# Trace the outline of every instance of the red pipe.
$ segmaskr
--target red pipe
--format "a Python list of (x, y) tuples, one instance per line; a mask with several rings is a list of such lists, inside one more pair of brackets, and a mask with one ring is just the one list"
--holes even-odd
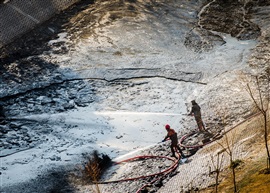
[[(129, 178), (111, 181), (97, 182), (96, 183), (104, 184), (111, 183), (115, 183), (119, 182), (136, 180), (149, 177), (156, 176), (163, 174), (162, 176), (153, 180), (149, 183), (144, 185), (136, 191), (136, 193), (140, 193), (144, 188), (152, 184), (163, 177), (171, 172), (176, 169), (180, 160), (181, 156), (179, 152), (177, 152), (179, 157), (178, 158), (175, 162), (172, 158), (165, 156), (138, 156), (131, 158), (118, 162), (114, 163), (116, 164), (120, 164), (124, 162), (128, 162), (139, 159), (153, 158), (157, 158), (168, 159), (174, 162), (170, 167), (163, 171), (145, 176), (141, 176), (133, 178)], [(179, 144), (183, 147), (186, 148), (197, 148), (202, 147), (212, 142), (218, 139), (215, 138), (219, 135), (218, 134), (214, 135), (213, 140), (210, 141), (201, 145), (194, 145), (190, 146), (182, 144), (183, 141), (188, 137), (192, 135), (197, 132), (192, 132), (190, 133), (185, 135), (181, 137)], [(239, 125), (248, 120), (260, 114), (260, 112), (253, 115), (242, 121), (236, 125), (224, 133), (226, 133), (230, 131)]]
[(186, 148), (194, 148), (192, 149), (202, 147), (210, 143), (211, 143), (216, 140), (215, 137), (217, 137), (218, 134), (214, 135), (213, 137), (214, 139), (208, 142), (201, 145), (194, 145), (188, 146), (190, 145), (184, 145), (182, 142), (188, 137), (194, 134), (195, 133), (197, 132), (191, 132), (191, 133), (184, 135), (181, 139), (180, 137), (179, 144), (180, 146)]
[(178, 158), (176, 162), (175, 160), (175, 162), (171, 167), (161, 173), (164, 173), (161, 177), (157, 178), (150, 182), (151, 183), (146, 184), (137, 190), (136, 193), (140, 193), (145, 187), (149, 186), (155, 182), (160, 179), (164, 176), (165, 176), (170, 173), (176, 169), (180, 160), (181, 155), (179, 155), (181, 154), (177, 152), (179, 157)]
[(109, 181), (99, 182), (97, 182), (101, 184), (114, 183), (126, 181), (130, 181), (137, 180), (143, 178), (151, 177), (153, 176), (160, 175), (170, 170), (178, 163), (179, 159), (179, 157), (177, 161), (173, 161), (175, 160), (171, 158), (166, 156), (137, 156), (132, 158), (131, 158), (118, 162), (114, 163), (116, 164), (120, 164), (120, 163), (132, 161), (138, 159), (153, 158), (157, 158), (168, 159), (175, 162), (174, 163), (174, 164), (170, 166), (170, 167), (163, 171), (156, 173), (144, 176), (135, 177), (133, 178), (129, 178), (117, 180)]
[[(147, 184), (146, 184), (139, 189), (136, 193), (140, 193), (144, 188), (152, 184), (163, 177), (164, 176), (173, 171), (178, 165), (179, 160), (181, 155), (178, 152), (179, 157), (177, 161), (177, 162), (173, 163), (175, 164), (171, 166), (170, 169), (163, 171), (164, 175), (159, 178), (154, 179), (154, 180)], [(181, 137), (180, 142), (180, 146), (187, 148), (197, 148), (202, 147), (208, 144), (213, 142), (214, 141), (218, 139), (216, 137), (219, 135), (217, 134), (213, 136), (213, 140), (210, 141), (201, 145), (195, 145), (191, 146), (183, 145), (182, 142), (188, 137), (192, 135), (197, 132), (192, 132), (188, 134)], [(225, 133), (229, 132), (230, 131), (238, 126), (244, 122), (260, 114), (260, 112), (251, 116), (237, 124), (231, 128), (227, 131)]]
[[(210, 141), (201, 145), (191, 145), (193, 146), (184, 145), (182, 142), (188, 137), (194, 134), (195, 133), (197, 132), (192, 132), (190, 133), (185, 135), (181, 138), (179, 143), (181, 144), (179, 145), (185, 148), (197, 148), (202, 147), (213, 142), (213, 141), (218, 140), (215, 138), (219, 135), (217, 134), (213, 136), (213, 140)], [(224, 134), (228, 133), (230, 131), (246, 121), (260, 114), (260, 112), (256, 113), (250, 116), (246, 119), (240, 122), (225, 132)]]

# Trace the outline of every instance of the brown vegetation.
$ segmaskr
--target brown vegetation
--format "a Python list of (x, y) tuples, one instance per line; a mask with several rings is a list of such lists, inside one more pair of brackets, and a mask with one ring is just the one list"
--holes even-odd
[[(262, 132), (258, 132), (255, 135), (245, 140), (245, 148), (248, 155), (240, 160), (237, 159), (233, 161), (237, 166), (235, 170), (237, 174), (236, 177), (237, 188), (238, 192), (247, 193), (270, 193), (270, 174), (269, 170), (265, 168), (266, 160), (264, 136)], [(235, 128), (235, 137), (246, 135), (247, 130), (262, 131), (264, 126), (261, 121), (262, 116), (258, 116), (242, 124)], [(234, 192), (234, 186), (232, 182), (231, 172), (230, 165), (226, 165), (228, 166), (220, 172), (220, 182), (218, 185), (218, 192), (223, 193), (229, 193)], [(206, 193), (214, 192), (212, 187), (199, 191)], [(213, 151), (213, 149), (210, 150)]]
[[(246, 160), (242, 160), (242, 162), (237, 170), (237, 173), (239, 177), (238, 182), (238, 188), (239, 192), (248, 193), (269, 193), (270, 191), (270, 178), (269, 173), (267, 174), (262, 174), (261, 171), (264, 170), (265, 166), (265, 156), (262, 156), (262, 157), (254, 155), (254, 157)], [(225, 180), (219, 185), (220, 192), (228, 193), (233, 191), (233, 187), (230, 181), (230, 177), (229, 176), (230, 174), (225, 172), (224, 176)], [(262, 143), (256, 147), (257, 151), (260, 151), (263, 147), (263, 143)]]
[(102, 154), (103, 155), (99, 155), (98, 151), (93, 151), (90, 155), (86, 155), (86, 161), (83, 166), (83, 172), (82, 170), (83, 176), (83, 180), (93, 185), (92, 188), (93, 191), (97, 193), (101, 193), (101, 191), (99, 185), (99, 181), (102, 175), (107, 168), (112, 164), (111, 159), (109, 156)]

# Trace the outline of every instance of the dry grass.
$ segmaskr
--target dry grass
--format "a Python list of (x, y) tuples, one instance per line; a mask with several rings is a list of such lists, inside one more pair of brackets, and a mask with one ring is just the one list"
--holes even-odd
[(95, 150), (90, 154), (85, 156), (86, 160), (86, 161), (83, 168), (83, 173), (85, 174), (86, 178), (90, 179), (90, 181), (95, 182), (99, 180), (106, 169), (112, 164), (111, 160), (109, 156), (103, 154), (101, 155)]
[[(266, 163), (266, 157), (258, 157), (251, 161), (245, 160), (245, 162), (237, 171), (237, 175), (239, 176), (237, 184), (239, 192), (248, 193), (270, 193), (270, 174), (261, 174), (260, 171), (265, 169)], [(225, 179), (219, 186), (219, 192), (226, 193), (234, 192), (233, 191), (233, 187), (230, 178), (229, 173), (224, 175)]]
[[(236, 132), (236, 138), (244, 143), (246, 147), (244, 149), (248, 152), (248, 156), (247, 156), (239, 162), (236, 169), (237, 183), (237, 188), (240, 193), (270, 193), (270, 171), (266, 170), (267, 164), (267, 159), (264, 140), (260, 131), (262, 130), (262, 125), (259, 116), (250, 120), (235, 128)], [(232, 177), (228, 166), (221, 174), (222, 179), (218, 187), (218, 192), (223, 193), (229, 193), (234, 192), (233, 188)], [(213, 192), (213, 186), (199, 192), (208, 193)], [(247, 130), (252, 131), (258, 133), (249, 138), (247, 134), (252, 134)], [(244, 141), (242, 137), (245, 137)]]

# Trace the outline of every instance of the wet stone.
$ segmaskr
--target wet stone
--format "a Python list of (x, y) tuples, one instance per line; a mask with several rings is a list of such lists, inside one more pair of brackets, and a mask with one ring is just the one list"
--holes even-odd
[(64, 107), (60, 106), (58, 108), (57, 106), (55, 110), (58, 112), (64, 112), (65, 111)]
[(17, 140), (13, 139), (8, 139), (6, 140), (9, 144), (19, 146), (19, 142), (18, 144)]
[(0, 129), (0, 132), (3, 134), (7, 134), (8, 132), (9, 131), (5, 128), (1, 128), (3, 129)]
[(61, 157), (55, 155), (49, 158), (49, 159), (53, 161), (60, 161), (61, 159)]
[(45, 128), (41, 130), (40, 133), (43, 134), (47, 134), (51, 133), (52, 130), (50, 129)]
[(77, 90), (72, 90), (74, 91), (70, 91), (69, 94), (69, 99), (75, 99), (77, 96)]
[(86, 106), (90, 103), (94, 102), (95, 101), (91, 98), (84, 98), (84, 97), (80, 99), (75, 99), (74, 101), (77, 106), (82, 106), (82, 107)]
[(29, 112), (34, 112), (35, 110), (35, 105), (33, 104), (29, 104), (27, 110)]
[(52, 98), (52, 102), (59, 103), (61, 103), (63, 100), (59, 98)]
[(9, 126), (10, 128), (16, 131), (20, 129), (20, 126), (16, 124), (11, 123)]
[(48, 97), (44, 96), (41, 96), (36, 99), (41, 102), (41, 105), (48, 104), (46, 103), (51, 103), (52, 101), (52, 99)]
[(20, 130), (21, 133), (27, 133), (28, 132), (28, 128), (24, 127), (23, 126)]
[(64, 109), (73, 109), (75, 106), (73, 101), (71, 101), (68, 103), (63, 104)]

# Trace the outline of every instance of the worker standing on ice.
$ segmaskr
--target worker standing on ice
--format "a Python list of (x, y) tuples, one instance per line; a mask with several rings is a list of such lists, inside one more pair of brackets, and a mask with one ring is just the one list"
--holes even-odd
[(199, 105), (197, 104), (195, 100), (193, 100), (191, 101), (192, 105), (192, 108), (190, 113), (188, 114), (190, 115), (194, 115), (196, 121), (198, 126), (199, 131), (204, 131), (202, 130), (206, 131), (205, 130), (204, 124), (201, 117), (201, 109)]
[(175, 152), (174, 148), (178, 148), (177, 149), (181, 155), (181, 158), (185, 158), (185, 156), (181, 150), (181, 149), (178, 144), (178, 141), (177, 134), (174, 129), (171, 128), (170, 125), (167, 124), (165, 127), (166, 131), (167, 129), (167, 134), (163, 141), (161, 142), (165, 142), (167, 138), (170, 138), (171, 140), (171, 146), (170, 146), (171, 148), (172, 156), (176, 158), (177, 158), (175, 154)]

